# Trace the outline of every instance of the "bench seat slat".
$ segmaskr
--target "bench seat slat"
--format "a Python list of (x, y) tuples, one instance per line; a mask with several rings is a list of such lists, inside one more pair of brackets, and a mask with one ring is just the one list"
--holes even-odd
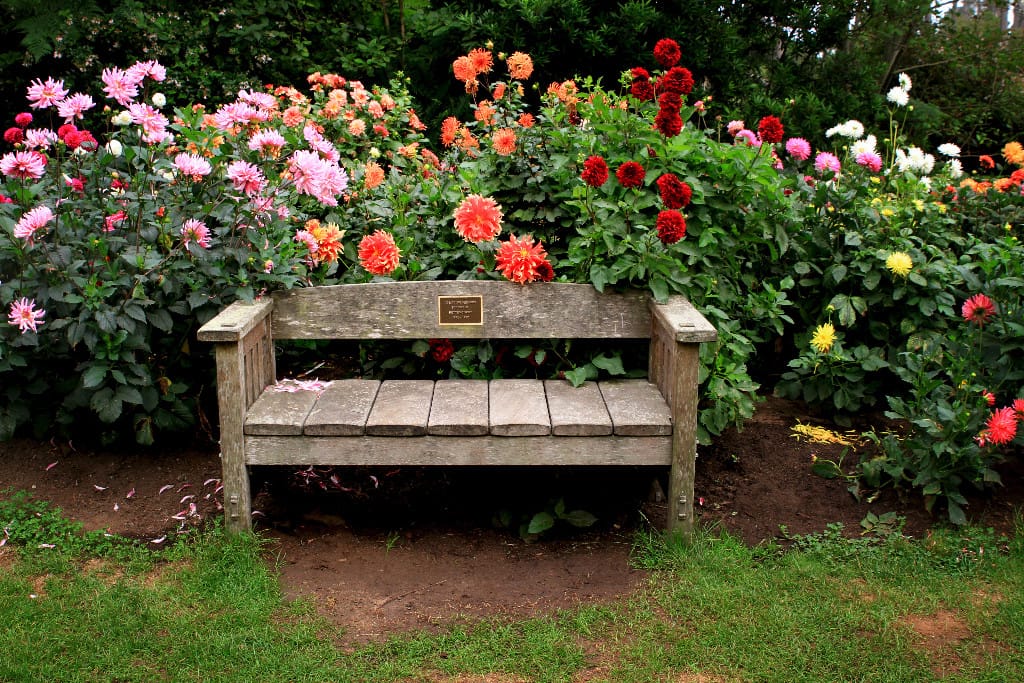
[(498, 436), (547, 436), (552, 431), (543, 383), (535, 380), (521, 379), (504, 379), (489, 381), (490, 427), (490, 434)]
[(547, 397), (553, 436), (603, 436), (612, 434), (613, 428), (611, 418), (597, 384), (588, 381), (579, 387), (573, 387), (569, 382), (562, 380), (545, 380), (544, 385)]
[(248, 465), (420, 466), (667, 466), (671, 464), (672, 437), (623, 437), (613, 436), (597, 438), (484, 436), (467, 438), (428, 435), (412, 439), (371, 437), (255, 436), (246, 439), (245, 458)]
[(487, 435), (489, 428), (489, 415), (488, 382), (484, 380), (448, 380), (436, 382), (428, 422), (427, 433), (431, 435), (444, 436), (478, 436)]
[(381, 385), (377, 393), (377, 397), (367, 419), (365, 434), (373, 436), (422, 436), (426, 434), (427, 426), (434, 386), (434, 382), (430, 380), (385, 380)]
[(359, 436), (365, 433), (366, 423), (381, 383), (377, 380), (352, 379), (334, 380), (329, 387), (325, 389), (305, 420), (303, 433), (309, 435), (342, 436)]
[(301, 435), (305, 419), (317, 400), (317, 393), (313, 391), (278, 391), (269, 386), (256, 400), (250, 408), (245, 418), (244, 433), (250, 435)]
[(672, 423), (670, 409), (655, 384), (644, 381), (628, 380), (612, 380), (598, 383), (612, 420), (615, 434), (621, 436), (659, 436), (672, 434)]

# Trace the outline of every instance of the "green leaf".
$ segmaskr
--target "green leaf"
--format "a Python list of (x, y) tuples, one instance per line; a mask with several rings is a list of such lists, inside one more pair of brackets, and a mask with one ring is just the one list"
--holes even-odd
[(584, 510), (573, 510), (561, 517), (574, 527), (581, 528), (589, 527), (598, 521), (598, 518), (592, 514)]
[(595, 367), (605, 371), (611, 375), (621, 375), (625, 374), (625, 369), (623, 365), (621, 357), (617, 356), (608, 356), (601, 354), (591, 360)]
[(588, 372), (587, 371), (588, 366), (584, 365), (564, 372), (564, 376), (567, 381), (569, 381), (572, 386), (577, 387), (581, 386), (587, 379)]
[(101, 385), (107, 374), (108, 368), (104, 365), (92, 365), (82, 375), (82, 386), (87, 389), (97, 387)]
[(539, 512), (533, 516), (527, 528), (528, 534), (535, 535), (540, 534), (552, 528), (555, 523), (555, 519), (552, 514), (545, 512)]

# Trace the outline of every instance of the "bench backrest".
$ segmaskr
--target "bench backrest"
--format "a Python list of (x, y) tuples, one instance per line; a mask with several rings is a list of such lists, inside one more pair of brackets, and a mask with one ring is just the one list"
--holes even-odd
[(391, 282), (337, 285), (275, 292), (271, 334), (277, 339), (408, 339), (450, 338), (454, 339), (515, 338), (607, 338), (638, 339), (651, 337), (651, 314), (648, 295), (640, 291), (598, 293), (590, 284), (546, 283), (526, 286), (504, 281), (446, 281)]

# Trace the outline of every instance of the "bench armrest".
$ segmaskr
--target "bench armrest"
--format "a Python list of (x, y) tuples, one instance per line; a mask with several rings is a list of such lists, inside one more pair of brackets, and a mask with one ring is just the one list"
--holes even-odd
[(688, 343), (716, 342), (718, 337), (717, 330), (704, 317), (684, 296), (671, 296), (666, 303), (660, 304), (651, 299), (650, 304), (654, 325), (663, 329), (675, 338), (675, 342)]
[(198, 340), (206, 342), (239, 342), (269, 315), (273, 307), (273, 300), (269, 298), (248, 302), (236, 301), (223, 310), (199, 329), (197, 334)]

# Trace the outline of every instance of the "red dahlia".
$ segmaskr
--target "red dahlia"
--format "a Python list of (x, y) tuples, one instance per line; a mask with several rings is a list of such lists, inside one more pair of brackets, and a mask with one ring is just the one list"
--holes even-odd
[(668, 91), (677, 93), (681, 95), (685, 95), (690, 93), (694, 86), (694, 81), (691, 73), (687, 68), (675, 66), (668, 70), (659, 80), (657, 84), (658, 91)]
[(654, 85), (648, 80), (637, 79), (632, 82), (630, 90), (631, 94), (640, 101), (649, 101), (654, 99), (655, 92)]
[(683, 122), (677, 110), (662, 108), (655, 117), (655, 126), (663, 136), (671, 138), (679, 134), (683, 126)]
[(758, 135), (763, 143), (772, 144), (781, 142), (784, 136), (784, 130), (783, 125), (779, 118), (772, 115), (761, 118), (758, 127)]
[(616, 176), (619, 182), (623, 187), (630, 188), (640, 187), (643, 183), (645, 178), (645, 170), (638, 162), (629, 161), (622, 164), (616, 172)]
[(679, 61), (681, 57), (681, 52), (678, 43), (671, 39), (666, 38), (658, 41), (655, 45), (653, 51), (654, 57), (661, 66), (666, 69), (675, 66)]
[(659, 239), (666, 245), (676, 243), (686, 236), (686, 226), (685, 219), (679, 211), (673, 210), (664, 210), (658, 213), (656, 226)]
[(996, 312), (994, 303), (988, 296), (978, 293), (966, 300), (962, 307), (962, 315), (965, 320), (976, 324), (981, 328)]
[(679, 180), (674, 174), (666, 173), (659, 177), (656, 182), (658, 187), (661, 199), (666, 208), (671, 209), (678, 209), (685, 208), (690, 203), (692, 196), (692, 190), (688, 184)]
[(609, 169), (604, 159), (597, 155), (592, 155), (586, 159), (581, 176), (582, 180), (588, 185), (595, 187), (600, 187), (609, 179)]

